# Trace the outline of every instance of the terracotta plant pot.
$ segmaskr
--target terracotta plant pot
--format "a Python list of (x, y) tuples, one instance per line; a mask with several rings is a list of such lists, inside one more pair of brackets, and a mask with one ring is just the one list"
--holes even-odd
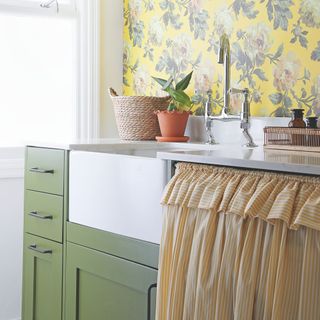
[(157, 113), (160, 129), (163, 138), (164, 137), (183, 137), (185, 132), (186, 127), (190, 112), (185, 111), (181, 112), (174, 110), (176, 111), (170, 111), (164, 110), (166, 111), (158, 111)]

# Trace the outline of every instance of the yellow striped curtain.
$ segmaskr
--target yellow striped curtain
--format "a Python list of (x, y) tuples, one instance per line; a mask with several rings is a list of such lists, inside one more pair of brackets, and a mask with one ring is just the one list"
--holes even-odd
[(160, 253), (156, 315), (157, 320), (204, 320), (211, 319), (220, 320), (237, 319), (248, 320), (252, 319), (261, 320), (298, 320), (320, 319), (320, 179), (308, 177), (231, 169), (200, 165), (178, 164), (176, 173), (166, 188), (162, 201), (164, 208), (164, 219)]

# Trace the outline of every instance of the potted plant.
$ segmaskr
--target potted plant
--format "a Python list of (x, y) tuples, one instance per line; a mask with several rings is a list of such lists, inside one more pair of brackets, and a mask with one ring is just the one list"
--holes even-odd
[(193, 71), (185, 77), (180, 81), (174, 85), (173, 84), (174, 80), (172, 76), (167, 80), (159, 78), (153, 77), (156, 82), (161, 85), (162, 89), (163, 90), (168, 93), (171, 98), (169, 105), (167, 110), (161, 111), (156, 112), (158, 119), (162, 137), (155, 137), (159, 141), (179, 141), (181, 142), (189, 140), (189, 137), (185, 137), (184, 134), (189, 116), (191, 113), (192, 103), (190, 97), (184, 92), (187, 88), (191, 80)]

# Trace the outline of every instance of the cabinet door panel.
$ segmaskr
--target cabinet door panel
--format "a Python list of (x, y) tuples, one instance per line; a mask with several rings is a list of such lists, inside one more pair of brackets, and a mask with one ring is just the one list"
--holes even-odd
[(62, 245), (33, 235), (25, 234), (24, 249), (23, 302), (23, 320), (61, 320), (62, 310)]
[(83, 247), (68, 242), (67, 247), (68, 258), (67, 263), (66, 286), (66, 312), (65, 319), (72, 320), (138, 320), (144, 320), (154, 319), (155, 295), (156, 290), (154, 285), (157, 280), (157, 270), (122, 259), (97, 251)]

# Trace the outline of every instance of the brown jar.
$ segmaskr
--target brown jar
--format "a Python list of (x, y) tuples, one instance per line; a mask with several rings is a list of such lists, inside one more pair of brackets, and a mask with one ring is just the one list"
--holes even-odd
[(292, 113), (292, 120), (289, 122), (288, 127), (295, 128), (306, 128), (306, 124), (304, 120), (303, 119), (304, 110), (302, 109), (291, 109)]
[[(319, 147), (320, 145), (320, 140), (318, 135), (316, 135), (308, 134), (306, 138), (307, 144), (308, 146), (313, 147)], [(307, 128), (310, 129), (317, 129), (318, 117), (316, 116), (310, 116), (306, 118)]]
[(318, 128), (317, 127), (318, 117), (314, 116), (310, 116), (306, 118), (307, 126), (307, 128), (314, 129)]
[[(292, 119), (289, 123), (288, 126), (291, 128), (306, 128), (306, 124), (303, 119), (304, 110), (302, 109), (292, 109)], [(302, 133), (296, 134), (291, 134), (291, 144), (294, 145), (301, 146), (305, 146), (306, 144), (306, 135)]]

